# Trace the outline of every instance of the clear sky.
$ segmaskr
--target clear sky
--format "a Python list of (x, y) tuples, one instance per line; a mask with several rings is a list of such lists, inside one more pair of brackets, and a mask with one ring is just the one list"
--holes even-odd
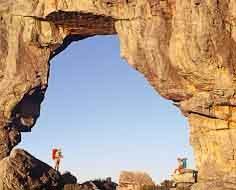
[(164, 179), (169, 177), (171, 173), (177, 164), (176, 158), (180, 156), (185, 156), (189, 158), (190, 166), (193, 167), (193, 155), (191, 147), (189, 144), (188, 125), (186, 120), (172, 103), (160, 97), (144, 78), (142, 75), (130, 67), (125, 61), (120, 58), (119, 45), (119, 39), (115, 36), (99, 36), (73, 43), (64, 51), (51, 61), (51, 69), (49, 83), (49, 87), (47, 91), (46, 96), (41, 108), (41, 115), (35, 127), (33, 128), (32, 133), (24, 133), (21, 144), (18, 147), (24, 148), (38, 158), (51, 165), (51, 149), (54, 147), (61, 147), (64, 155), (64, 159), (62, 163), (62, 171), (70, 171), (77, 176), (80, 182), (90, 179), (99, 178), (110, 176), (117, 181), (121, 170), (144, 171), (150, 174), (157, 183)]

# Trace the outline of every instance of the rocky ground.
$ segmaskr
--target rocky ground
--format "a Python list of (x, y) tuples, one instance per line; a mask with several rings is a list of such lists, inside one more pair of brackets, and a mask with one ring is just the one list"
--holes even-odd
[[(0, 190), (99, 190), (165, 190), (170, 190), (171, 187), (173, 187), (173, 181), (165, 181), (160, 185), (156, 185), (148, 174), (141, 172), (135, 172), (125, 171), (121, 172), (118, 185), (112, 181), (110, 177), (104, 180), (91, 180), (78, 185), (77, 178), (70, 173), (71, 172), (66, 172), (63, 174), (58, 173), (51, 167), (35, 158), (31, 155), (25, 151), (21, 149), (15, 149), (11, 152), (10, 156), (0, 161), (1, 166), (0, 171)], [(189, 185), (186, 178), (181, 177), (177, 181), (181, 183), (178, 185), (176, 190), (182, 190), (181, 188), (185, 187), (185, 190), (189, 189)], [(191, 182), (190, 186), (193, 184)]]
[(120, 175), (119, 181), (118, 185), (110, 180), (95, 180), (86, 182), (82, 184), (69, 184), (65, 185), (64, 190), (98, 190), (96, 189), (103, 190), (190, 190), (192, 185), (195, 183), (190, 178), (189, 176), (182, 177), (181, 175), (176, 181), (167, 180), (163, 181), (160, 185), (155, 184), (149, 175), (145, 173), (141, 172), (137, 172), (123, 171)]

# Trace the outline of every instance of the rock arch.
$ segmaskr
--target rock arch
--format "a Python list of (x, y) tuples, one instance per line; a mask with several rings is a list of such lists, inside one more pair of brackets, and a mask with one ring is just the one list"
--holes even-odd
[[(236, 30), (235, 25), (236, 3), (232, 1), (200, 0), (123, 0), (32, 0), (28, 1), (18, 0), (1, 0), (0, 5), (0, 137), (0, 158), (3, 159), (0, 164), (7, 162), (12, 149), (20, 140), (20, 132), (30, 131), (39, 115), (40, 104), (43, 100), (48, 83), (49, 69), (49, 60), (60, 52), (74, 40), (79, 40), (96, 35), (118, 34), (121, 44), (121, 54), (132, 66), (143, 74), (154, 88), (164, 97), (173, 101), (188, 119), (191, 127), (190, 136), (190, 141), (194, 149), (197, 166), (199, 170), (200, 182), (193, 188), (198, 189), (218, 189), (236, 188), (236, 120), (235, 75), (236, 53)], [(13, 157), (17, 155), (12, 153)]]

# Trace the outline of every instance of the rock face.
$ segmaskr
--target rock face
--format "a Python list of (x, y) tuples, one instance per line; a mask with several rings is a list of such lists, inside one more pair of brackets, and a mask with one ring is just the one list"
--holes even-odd
[(85, 189), (86, 186), (92, 188), (94, 188), (94, 190), (98, 190), (96, 189), (103, 190), (116, 190), (116, 187), (119, 185), (114, 182), (112, 182), (111, 178), (107, 178), (106, 180), (101, 180), (101, 179), (89, 181), (82, 184), (82, 185)]
[(69, 184), (64, 186), (64, 190), (92, 190), (88, 188), (87, 189), (83, 189), (83, 187), (79, 184)]
[(111, 178), (107, 178), (106, 180), (94, 180), (85, 182), (82, 184), (69, 184), (68, 182), (68, 184), (64, 186), (64, 190), (116, 190), (117, 184), (111, 181)]
[(66, 185), (67, 184), (77, 184), (77, 178), (69, 172), (66, 172), (61, 175), (62, 181), (61, 179), (62, 184)]
[(145, 173), (139, 172), (134, 172), (122, 171), (119, 178), (119, 183), (118, 190), (154, 190), (155, 188), (155, 183), (154, 183), (149, 175)]
[(187, 173), (183, 174), (176, 174), (172, 176), (172, 180), (176, 183), (189, 183), (194, 184), (196, 181), (193, 175), (193, 173)]
[(187, 172), (183, 174), (175, 174), (172, 176), (172, 180), (174, 181), (176, 188), (176, 190), (190, 190), (193, 185), (193, 184), (197, 182), (197, 180), (196, 176), (194, 176), (193, 172)]
[(121, 44), (121, 54), (133, 68), (141, 72), (155, 89), (164, 97), (173, 101), (189, 119), (190, 127), (190, 140), (195, 153), (196, 162), (199, 173), (199, 186), (195, 185), (195, 189), (236, 189), (236, 65), (236, 0), (97, 0), (0, 0), (0, 141), (0, 159), (7, 157), (15, 145), (20, 142), (22, 132), (30, 131), (39, 116), (41, 103), (48, 85), (49, 67), (49, 60), (62, 51), (74, 40), (79, 40), (96, 35), (118, 34)]
[(156, 185), (156, 189), (154, 190), (176, 190), (176, 187), (174, 185), (174, 181), (168, 180), (164, 180), (163, 183), (162, 181), (160, 185)]
[(25, 151), (18, 149), (11, 151), (10, 156), (0, 161), (0, 189), (3, 190), (61, 190), (62, 185), (57, 182), (60, 181), (60, 175), (54, 170), (52, 168), (33, 157)]

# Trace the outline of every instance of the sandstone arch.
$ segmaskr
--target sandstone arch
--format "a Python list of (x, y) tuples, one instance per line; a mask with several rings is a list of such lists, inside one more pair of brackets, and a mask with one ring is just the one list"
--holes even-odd
[(132, 66), (143, 74), (154, 88), (164, 97), (173, 101), (189, 119), (191, 130), (191, 143), (194, 149), (196, 161), (200, 176), (200, 183), (193, 188), (198, 189), (236, 189), (236, 180), (235, 176), (236, 170), (236, 100), (235, 96), (236, 32), (235, 24), (236, 14), (236, 1), (198, 0), (81, 0), (32, 0), (28, 1), (18, 0), (1, 0), (0, 5), (0, 139), (0, 157), (4, 162), (8, 158), (12, 148), (20, 141), (20, 133), (31, 129), (39, 115), (39, 109), (48, 85), (49, 60), (61, 51), (74, 40), (78, 40), (95, 35), (118, 34), (121, 44), (121, 54)]

